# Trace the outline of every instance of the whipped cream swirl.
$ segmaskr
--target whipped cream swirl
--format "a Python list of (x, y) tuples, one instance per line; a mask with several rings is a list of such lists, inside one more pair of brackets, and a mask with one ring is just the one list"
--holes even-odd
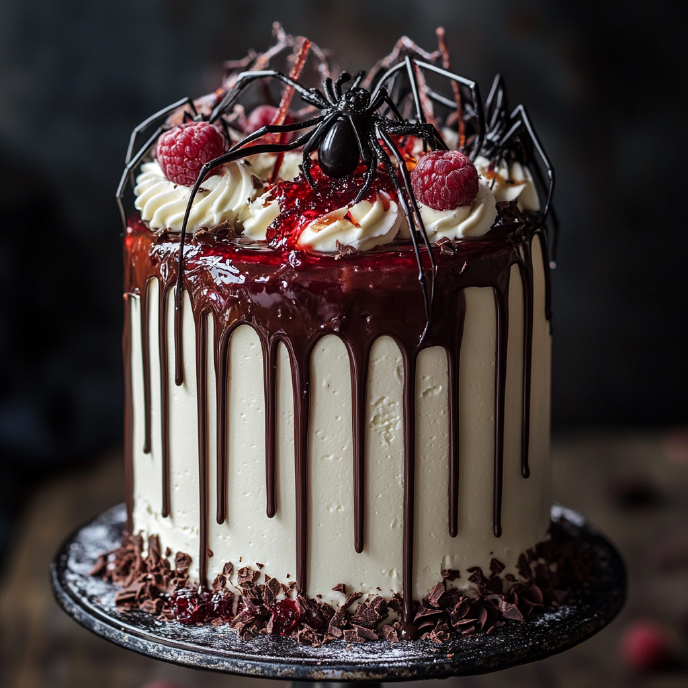
[(353, 247), (358, 250), (365, 251), (380, 245), (390, 243), (397, 236), (401, 223), (401, 214), (397, 204), (385, 192), (379, 192), (373, 201), (364, 200), (352, 206), (348, 206), (337, 209), (318, 218), (306, 226), (299, 237), (297, 245), (326, 253), (334, 253), (338, 251), (337, 243)]
[(533, 177), (528, 167), (516, 162), (508, 164), (504, 161), (494, 170), (489, 169), (490, 161), (482, 156), (478, 156), (474, 162), (477, 170), (488, 182), (497, 202), (511, 201), (516, 200), (520, 210), (540, 211), (540, 204)]
[[(251, 177), (250, 167), (235, 163), (229, 163), (220, 167), (220, 174), (215, 174), (204, 181), (194, 200), (187, 229), (191, 232), (202, 226), (212, 227), (225, 221), (241, 227), (250, 216), (249, 204), (256, 196), (257, 191), (254, 187)], [(134, 191), (136, 196), (135, 207), (140, 210), (142, 219), (148, 223), (152, 230), (166, 228), (174, 231), (181, 231), (185, 212), (192, 188), (176, 184), (167, 179), (158, 163), (154, 162), (143, 163)]]
[[(497, 217), (496, 199), (489, 187), (489, 183), (484, 179), (480, 177), (478, 192), (475, 200), (472, 205), (461, 206), (455, 209), (447, 210), (436, 210), (422, 203), (418, 203), (419, 210), (430, 242), (434, 242), (444, 237), (454, 240), (462, 238), (472, 238), (482, 236), (490, 230)], [(408, 224), (404, 220), (398, 238), (411, 239)]]

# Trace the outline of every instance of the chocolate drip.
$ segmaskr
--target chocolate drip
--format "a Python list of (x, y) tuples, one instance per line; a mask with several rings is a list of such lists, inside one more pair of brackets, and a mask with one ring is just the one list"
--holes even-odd
[[(352, 383), (354, 478), (354, 551), (361, 552), (365, 545), (365, 488), (366, 390), (370, 347), (377, 338), (388, 334), (398, 345), (404, 361), (404, 469), (403, 590), (406, 620), (412, 618), (413, 596), (415, 447), (415, 358), (422, 347), (442, 346), (447, 353), (449, 381), (449, 423), (448, 528), (452, 537), (458, 533), (459, 443), (459, 369), (466, 306), (464, 288), (488, 287), (494, 290), (496, 321), (493, 534), (501, 535), (505, 395), (508, 336), (508, 292), (511, 267), (517, 264), (523, 284), (524, 312), (523, 394), (521, 464), (524, 477), (527, 472), (533, 313), (533, 276), (531, 242), (536, 235), (541, 238), (545, 278), (545, 316), (550, 319), (549, 270), (545, 229), (529, 216), (521, 216), (513, 204), (500, 204), (499, 222), (486, 238), (457, 243), (450, 251), (434, 250), (438, 267), (435, 292), (436, 317), (421, 346), (426, 321), (422, 298), (413, 280), (418, 268), (410, 246), (375, 250), (344, 259), (301, 252), (290, 247), (271, 250), (246, 247), (230, 240), (187, 244), (183, 288), (188, 292), (195, 321), (201, 516), (200, 557), (201, 583), (207, 583), (208, 499), (207, 316), (214, 317), (214, 353), (218, 418), (217, 437), (218, 523), (226, 521), (228, 490), (228, 357), (231, 333), (243, 323), (256, 329), (263, 351), (265, 409), (266, 512), (269, 518), (276, 514), (276, 412), (278, 344), (283, 341), (288, 351), (292, 376), (294, 408), (296, 509), (296, 574), (298, 591), (306, 594), (308, 559), (308, 452), (311, 352), (318, 339), (330, 333), (340, 337), (349, 351)], [(175, 282), (180, 239), (172, 234), (157, 239), (141, 222), (132, 221), (127, 234), (127, 319), (130, 295), (140, 293), (152, 276), (160, 279), (160, 355), (162, 364), (163, 448), (167, 442), (169, 419), (167, 407), (167, 295)], [(183, 384), (183, 299), (174, 300), (175, 384)], [(131, 473), (132, 400), (129, 386), (125, 424), (128, 466)], [(169, 448), (163, 451), (164, 494), (169, 492)], [(125, 360), (131, 357), (130, 330), (129, 319), (125, 324)], [(133, 499), (133, 481), (127, 477), (127, 500), (130, 513)], [(131, 368), (126, 368), (130, 386)]]
[(158, 341), (161, 374), (160, 378), (161, 406), (161, 433), (162, 455), (162, 517), (169, 517), (171, 510), (170, 459), (169, 426), (169, 375), (167, 323), (168, 296), (170, 287), (159, 282)]
[(209, 509), (208, 491), (209, 469), (208, 404), (207, 379), (208, 317), (207, 311), (201, 311), (195, 318), (196, 348), (196, 387), (198, 426), (199, 489), (200, 507), (199, 582), (201, 587), (207, 588), (208, 529)]
[(352, 417), (354, 476), (354, 548), (357, 553), (363, 552), (365, 541), (365, 462), (366, 422), (366, 400), (369, 351), (369, 344), (349, 343), (349, 350), (351, 365)]
[(496, 537), (501, 537), (502, 531), (501, 521), (503, 478), (505, 402), (508, 338), (508, 287), (509, 271), (501, 274), (499, 284), (495, 286), (494, 291), (496, 314), (496, 347), (494, 420), (494, 457), (493, 532)]
[(310, 407), (310, 359), (312, 348), (304, 343), (300, 346), (288, 346), (293, 376), (295, 454), (296, 540), (296, 577), (297, 589), (301, 595), (307, 592), (308, 535), (308, 438)]
[[(183, 293), (175, 295), (174, 330), (175, 373), (175, 382), (176, 386), (181, 386), (184, 382), (183, 336), (183, 312), (184, 302)], [(176, 289), (179, 290), (179, 285)]]
[(265, 411), (265, 444), (266, 476), (266, 515), (272, 519), (277, 513), (275, 474), (276, 468), (276, 413), (277, 379), (277, 357), (279, 340), (274, 340), (270, 344), (263, 340), (264, 393)]
[(413, 595), (414, 535), (415, 507), (415, 427), (416, 423), (415, 410), (415, 385), (416, 351), (410, 353), (402, 348), (402, 354), (404, 365), (403, 401), (404, 435), (404, 443), (403, 472), (404, 476), (403, 495), (403, 621), (409, 623), (413, 621), (414, 612)]
[(124, 293), (124, 323), (122, 343), (124, 371), (125, 406), (124, 411), (124, 458), (126, 513), (125, 532), (132, 533), (133, 529), (133, 505), (134, 493), (133, 470), (133, 412), (132, 369), (131, 294)]
[(528, 478), (530, 474), (529, 461), (530, 413), (533, 327), (533, 278), (532, 249), (530, 244), (526, 242), (523, 246), (524, 260), (518, 263), (523, 287), (523, 303), (524, 315), (523, 338), (523, 359), (521, 444), (521, 471), (523, 478)]
[(217, 432), (217, 505), (216, 520), (218, 524), (222, 524), (227, 517), (228, 499), (228, 438), (229, 430), (228, 407), (228, 392), (229, 376), (228, 363), (229, 345), (231, 337), (231, 330), (221, 331), (219, 325), (215, 322), (214, 352), (215, 356), (216, 386)]
[(466, 307), (465, 295), (462, 290), (457, 296), (456, 321), (456, 338), (452, 345), (446, 349), (448, 365), (448, 379), (449, 451), (449, 532), (451, 537), (456, 537), (458, 533), (458, 502), (460, 458), (459, 445), (459, 384), (460, 354), (464, 328)]
[(150, 321), (149, 316), (149, 294), (150, 278), (142, 288), (140, 297), (141, 333), (142, 356), (143, 378), (144, 406), (144, 444), (143, 449), (144, 453), (150, 453), (151, 449), (151, 408), (152, 404), (151, 395), (150, 350), (149, 325)]

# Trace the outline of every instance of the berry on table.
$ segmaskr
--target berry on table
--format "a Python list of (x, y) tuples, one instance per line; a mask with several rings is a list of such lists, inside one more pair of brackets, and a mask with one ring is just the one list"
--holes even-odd
[(432, 151), (422, 156), (411, 174), (413, 192), (417, 200), (432, 209), (441, 211), (452, 210), (462, 206), (472, 205), (477, 195), (479, 186), (478, 173), (474, 165), (463, 153), (453, 150), (448, 151)]
[(207, 122), (186, 122), (162, 134), (159, 139), (156, 150), (156, 157), (166, 177), (172, 182), (186, 186), (193, 186), (203, 165), (218, 157), (226, 151), (226, 143), (223, 135), (216, 127)]
[(637, 671), (649, 671), (662, 669), (671, 664), (672, 654), (670, 642), (663, 627), (651, 621), (641, 620), (634, 623), (627, 627), (621, 639), (621, 654), (626, 665), (630, 668)]

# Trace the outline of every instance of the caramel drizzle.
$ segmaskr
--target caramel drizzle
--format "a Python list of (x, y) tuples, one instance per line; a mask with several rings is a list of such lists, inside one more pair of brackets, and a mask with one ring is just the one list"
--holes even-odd
[[(232, 319), (216, 311), (217, 303), (203, 302), (195, 292), (193, 281), (184, 275), (184, 288), (190, 296), (196, 331), (196, 356), (200, 497), (201, 513), (199, 554), (200, 584), (207, 586), (209, 454), (207, 391), (207, 315), (214, 315), (214, 355), (218, 417), (217, 440), (217, 523), (223, 523), (227, 516), (228, 480), (228, 429), (227, 406), (229, 380), (228, 357), (231, 334), (239, 325), (248, 324), (258, 333), (262, 345), (264, 372), (267, 517), (277, 513), (275, 482), (277, 352), (280, 341), (287, 347), (292, 375), (295, 422), (296, 570), (297, 590), (307, 592), (308, 542), (308, 437), (310, 406), (310, 356), (317, 339), (333, 332), (346, 344), (350, 355), (352, 384), (354, 471), (354, 551), (362, 552), (365, 545), (365, 438), (366, 390), (369, 353), (374, 340), (386, 333), (384, 326), (374, 333), (355, 326), (362, 316), (359, 312), (350, 315), (338, 329), (322, 331), (310, 337), (299, 331), (285, 332), (283, 325), (260, 320), (245, 304), (239, 316)], [(493, 287), (496, 315), (493, 533), (497, 538), (501, 535), (506, 367), (508, 344), (508, 294), (511, 266), (517, 264), (523, 285), (524, 311), (523, 393), (521, 458), (522, 476), (528, 477), (533, 311), (533, 277), (531, 241), (536, 235), (540, 236), (545, 276), (545, 316), (550, 320), (550, 282), (546, 232), (540, 227), (529, 227), (528, 236), (511, 248), (507, 259), (493, 259), (481, 273), (478, 269), (471, 280), (462, 280), (455, 288), (447, 287), (443, 310), (456, 315), (442, 320), (453, 323), (451, 330), (430, 331), (423, 347), (411, 326), (389, 333), (399, 346), (404, 364), (404, 442), (403, 591), (405, 620), (412, 619), (415, 499), (415, 371), (417, 354), (423, 348), (439, 345), (447, 351), (449, 382), (450, 454), (448, 484), (448, 529), (453, 538), (458, 533), (459, 443), (459, 364), (465, 314), (464, 289), (470, 286)], [(163, 515), (169, 515), (169, 392), (166, 378), (167, 362), (167, 296), (176, 279), (173, 264), (161, 263), (156, 275), (147, 275), (141, 287), (130, 283), (130, 290), (146, 295), (148, 280), (157, 275), (160, 279), (159, 346), (163, 372), (161, 379), (163, 439)], [(130, 307), (126, 294), (124, 349), (126, 366), (125, 463), (127, 467), (127, 508), (129, 529), (133, 504), (133, 475)], [(183, 385), (183, 309), (178, 306), (174, 316), (175, 384)], [(149, 418), (150, 394), (144, 397)]]

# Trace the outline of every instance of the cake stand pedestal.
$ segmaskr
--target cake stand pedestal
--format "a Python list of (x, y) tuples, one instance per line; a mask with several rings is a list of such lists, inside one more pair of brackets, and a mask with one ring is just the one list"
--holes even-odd
[(611, 621), (623, 606), (626, 589), (626, 572), (620, 556), (608, 540), (575, 512), (556, 506), (552, 507), (552, 518), (589, 546), (592, 554), (594, 580), (575, 588), (564, 606), (522, 623), (510, 622), (489, 636), (483, 633), (470, 637), (453, 637), (442, 645), (422, 640), (394, 643), (383, 641), (348, 646), (344, 641), (336, 641), (314, 649), (289, 638), (268, 636), (245, 642), (226, 626), (216, 627), (208, 625), (197, 627), (158, 621), (150, 615), (139, 612), (122, 613), (115, 608), (116, 587), (88, 575), (100, 553), (119, 546), (125, 517), (124, 505), (120, 505), (107, 511), (72, 534), (57, 552), (51, 567), (51, 582), (57, 600), (66, 613), (85, 628), (118, 645), (153, 658), (189, 667), (257, 677), (301, 681), (377, 683), (385, 681), (424, 680), (491, 672), (542, 659), (572, 647), (593, 635)]

